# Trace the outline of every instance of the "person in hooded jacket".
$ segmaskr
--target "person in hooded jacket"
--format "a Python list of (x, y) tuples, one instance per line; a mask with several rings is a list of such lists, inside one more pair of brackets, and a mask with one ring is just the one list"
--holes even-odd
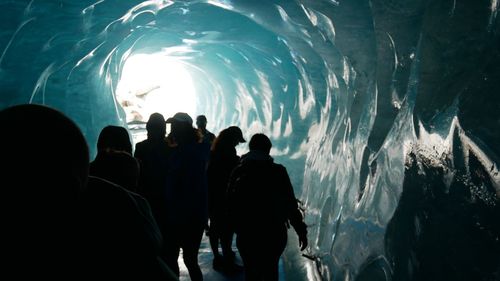
[(263, 134), (254, 134), (249, 143), (250, 152), (242, 156), (240, 163), (233, 171), (230, 178), (228, 189), (229, 211), (229, 217), (237, 235), (236, 244), (244, 264), (245, 276), (246, 281), (259, 280), (278, 280), (279, 276), (278, 267), (280, 257), (286, 247), (288, 225), (292, 225), (299, 238), (299, 245), (303, 251), (307, 246), (307, 228), (304, 222), (302, 213), (298, 206), (290, 179), (285, 167), (274, 162), (273, 158), (269, 155), (272, 145), (268, 137)]
[(132, 146), (129, 134), (126, 128), (119, 126), (114, 126), (110, 125), (103, 128), (98, 138), (97, 145), (97, 154), (95, 159), (90, 163), (89, 174), (109, 181), (119, 185), (128, 190), (133, 192), (137, 192), (139, 177), (139, 163), (132, 155)]

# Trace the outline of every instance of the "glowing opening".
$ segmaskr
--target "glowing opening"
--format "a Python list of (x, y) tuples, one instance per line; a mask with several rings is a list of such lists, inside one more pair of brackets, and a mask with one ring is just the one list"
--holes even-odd
[(166, 55), (162, 53), (154, 54), (142, 54), (134, 55), (127, 59), (124, 64), (120, 79), (117, 85), (116, 94), (117, 101), (120, 103), (126, 114), (126, 119), (127, 123), (139, 123), (146, 122), (151, 114), (157, 112), (162, 113), (166, 119), (177, 112), (186, 112), (192, 116), (196, 109), (196, 93), (192, 78), (184, 63), (177, 58)]

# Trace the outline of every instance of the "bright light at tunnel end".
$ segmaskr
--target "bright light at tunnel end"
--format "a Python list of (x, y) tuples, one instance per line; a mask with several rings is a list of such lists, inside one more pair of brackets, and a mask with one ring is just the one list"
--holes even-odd
[(192, 116), (196, 111), (196, 92), (191, 75), (185, 65), (185, 63), (178, 58), (168, 56), (163, 53), (156, 53), (154, 54), (139, 54), (129, 57), (124, 63), (120, 79), (117, 85), (116, 96), (117, 100), (125, 111), (127, 123), (139, 123), (146, 122), (151, 114), (157, 112), (162, 113), (166, 119), (177, 112), (186, 112)]

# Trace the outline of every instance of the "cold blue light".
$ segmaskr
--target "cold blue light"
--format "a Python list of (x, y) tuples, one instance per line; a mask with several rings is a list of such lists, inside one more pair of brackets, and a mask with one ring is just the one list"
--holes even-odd
[(182, 63), (191, 74), (196, 92), (196, 114), (206, 114), (211, 131), (216, 132), (230, 125), (240, 125), (248, 139), (253, 133), (262, 132), (270, 136), (274, 145), (273, 156), (287, 167), (295, 187), (306, 207), (311, 245), (307, 253), (314, 261), (306, 259), (290, 248), (285, 259), (287, 280), (318, 279), (343, 280), (498, 280), (500, 276), (499, 254), (500, 250), (500, 175), (498, 171), (500, 151), (500, 21), (497, 16), (500, 1), (492, 0), (464, 1), (387, 1), (381, 0), (319, 1), (177, 1), (155, 0), (148, 1), (102, 0), (98, 1), (4, 0), (0, 2), (0, 108), (22, 103), (41, 103), (60, 109), (78, 123), (94, 152), (98, 133), (106, 124), (126, 125), (125, 110), (116, 97), (116, 90), (125, 62), (135, 54), (165, 53)]

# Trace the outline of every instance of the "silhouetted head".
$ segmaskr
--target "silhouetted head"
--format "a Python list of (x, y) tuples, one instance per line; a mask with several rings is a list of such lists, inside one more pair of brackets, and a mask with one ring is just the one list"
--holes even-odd
[(196, 124), (199, 129), (205, 129), (207, 124), (207, 119), (205, 115), (200, 115), (198, 116), (197, 116), (196, 120)]
[(77, 194), (85, 187), (87, 181), (89, 160), (88, 149), (85, 139), (78, 127), (68, 118), (60, 112), (45, 106), (37, 105), (18, 105), (0, 111), (0, 120), (4, 134), (0, 141), (2, 150), (2, 159), (5, 168), (0, 171), (5, 175), (0, 176), (0, 180), (7, 182), (2, 191), (8, 190), (10, 195), (27, 202), (50, 201), (43, 204), (49, 205), (57, 205), (66, 200), (74, 199)]
[(242, 132), (240, 128), (236, 126), (231, 126), (227, 128), (222, 130), (219, 134), (214, 141), (212, 145), (212, 150), (217, 150), (220, 148), (228, 146), (234, 147), (238, 145), (239, 143), (243, 143), (246, 142), (243, 136)]
[(178, 112), (172, 117), (168, 118), (166, 122), (171, 124), (171, 135), (176, 143), (180, 144), (193, 141), (198, 141), (199, 136), (195, 129), (194, 129), (192, 125), (193, 121), (191, 117), (186, 113), (182, 112)]
[(249, 143), (249, 147), (250, 151), (260, 151), (265, 153), (269, 155), (272, 145), (271, 141), (270, 140), (266, 135), (259, 133), (252, 135), (250, 142)]
[(123, 151), (132, 154), (132, 146), (127, 129), (123, 127), (117, 126), (107, 126), (101, 130), (97, 143), (97, 147), (98, 153), (103, 152), (108, 149), (118, 151)]
[(240, 128), (236, 126), (231, 126), (226, 129), (228, 132), (228, 133), (233, 139), (239, 143), (244, 143), (247, 141), (243, 138), (243, 134)]
[(1, 203), (5, 211), (2, 216), (2, 240), (2, 255), (8, 258), (6, 270), (11, 271), (20, 279), (31, 279), (36, 274), (37, 278), (65, 279), (80, 271), (81, 253), (78, 249), (81, 238), (77, 227), (80, 221), (78, 216), (83, 196), (83, 188), (87, 186), (89, 156), (86, 142), (78, 127), (62, 113), (48, 107), (37, 105), (18, 105), (0, 111), (0, 121), (2, 125), (2, 136), (0, 140), (0, 146), (2, 150), (2, 167), (0, 171), (0, 178), (2, 190)]
[(148, 137), (148, 139), (157, 139), (161, 138), (162, 139), (165, 137), (166, 133), (166, 127), (165, 120), (162, 114), (158, 113), (154, 113), (152, 114), (151, 114), (147, 122), (146, 126)]
[(182, 112), (177, 112), (174, 116), (167, 119), (166, 123), (170, 123), (174, 124), (175, 123), (179, 124), (180, 123), (192, 126), (193, 121), (191, 117), (186, 113)]

